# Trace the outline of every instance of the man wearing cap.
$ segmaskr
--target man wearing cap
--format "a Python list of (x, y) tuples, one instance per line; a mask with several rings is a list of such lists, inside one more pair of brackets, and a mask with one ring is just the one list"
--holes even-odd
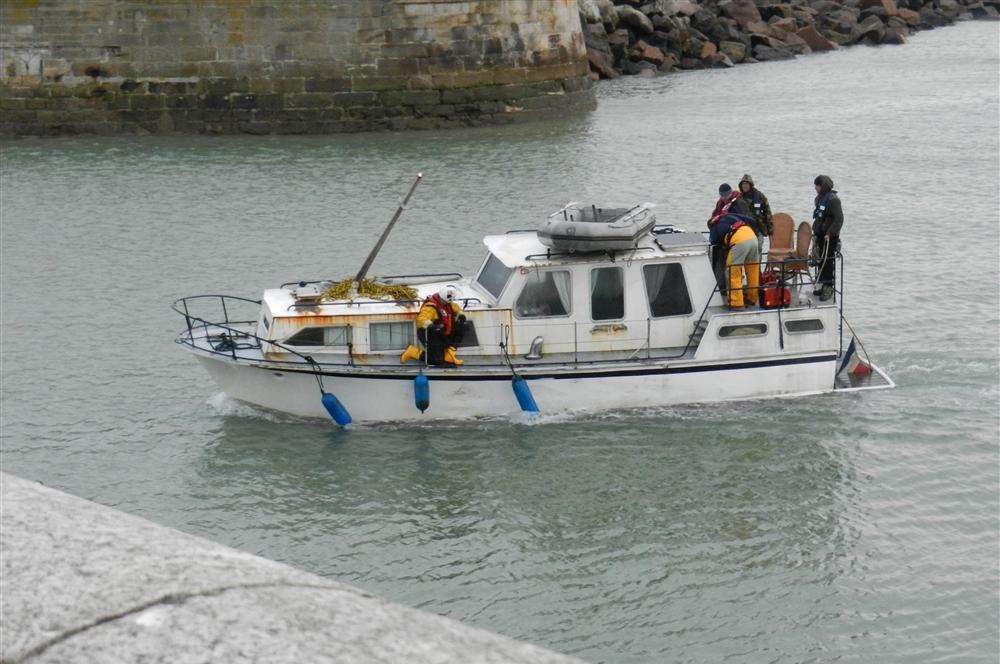
[(740, 198), (739, 192), (734, 191), (728, 183), (722, 183), (719, 188), (719, 197), (712, 214), (707, 224), (709, 229), (713, 231), (710, 237), (712, 248), (711, 259), (713, 271), (716, 277), (720, 293), (725, 296), (729, 280), (726, 272), (726, 262), (727, 248), (724, 242), (712, 240), (724, 236), (715, 229), (721, 219), (732, 213), (744, 216), (749, 216), (749, 210)]
[(841, 203), (831, 178), (825, 175), (818, 175), (814, 181), (816, 194), (813, 217), (813, 244), (815, 256), (819, 266), (819, 273), (814, 293), (822, 301), (826, 301), (833, 297), (835, 290), (836, 255), (840, 247), (839, 235), (843, 224), (843, 215)]
[(750, 215), (749, 209), (742, 200), (738, 192), (734, 192), (731, 186), (727, 183), (724, 183), (719, 186), (719, 197), (708, 223), (709, 228), (714, 227), (715, 222), (724, 215), (730, 212), (743, 215)]

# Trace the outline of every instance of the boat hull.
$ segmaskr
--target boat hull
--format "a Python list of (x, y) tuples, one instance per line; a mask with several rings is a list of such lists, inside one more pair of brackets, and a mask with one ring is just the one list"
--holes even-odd
[[(733, 362), (666, 364), (627, 368), (524, 373), (541, 413), (582, 412), (832, 392), (837, 368), (836, 354), (822, 354)], [(326, 372), (320, 375), (323, 390), (335, 394), (356, 422), (447, 419), (506, 416), (521, 412), (509, 376), (476, 374), (458, 369), (446, 374), (430, 376), (430, 405), (423, 413), (415, 406), (413, 374), (369, 374)], [(329, 418), (323, 406), (317, 374), (305, 369), (282, 369), (232, 360), (220, 355), (197, 355), (199, 361), (228, 396), (261, 407), (305, 417)]]

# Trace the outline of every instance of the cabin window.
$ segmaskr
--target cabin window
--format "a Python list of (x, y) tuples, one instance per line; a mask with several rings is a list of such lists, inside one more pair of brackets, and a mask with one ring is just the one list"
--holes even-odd
[(394, 350), (402, 350), (413, 343), (414, 331), (413, 323), (407, 321), (402, 322), (371, 323), (369, 327), (370, 341), (370, 347), (371, 351)]
[(513, 269), (506, 266), (494, 255), (490, 254), (477, 278), (478, 283), (488, 292), (498, 299), (511, 276)]
[(790, 333), (797, 333), (818, 332), (824, 329), (823, 322), (819, 319), (801, 319), (797, 320), (788, 320), (784, 322), (785, 330)]
[(752, 324), (726, 325), (720, 327), (718, 334), (720, 338), (734, 338), (754, 336), (760, 336), (767, 333), (767, 325), (762, 323), (754, 323)]
[(284, 343), (293, 346), (347, 346), (349, 341), (349, 326), (329, 326), (327, 327), (310, 327), (304, 328), (287, 339)]
[(590, 290), (591, 300), (591, 316), (594, 321), (620, 319), (624, 317), (624, 299), (623, 272), (620, 267), (604, 267), (591, 270)]
[(651, 316), (655, 318), (668, 316), (685, 315), (692, 313), (692, 307), (681, 264), (675, 263), (644, 265), (643, 271)]
[(571, 310), (571, 276), (569, 271), (539, 271), (535, 270), (527, 275), (521, 292), (515, 304), (515, 314), (520, 318), (528, 318), (562, 316), (568, 315)]

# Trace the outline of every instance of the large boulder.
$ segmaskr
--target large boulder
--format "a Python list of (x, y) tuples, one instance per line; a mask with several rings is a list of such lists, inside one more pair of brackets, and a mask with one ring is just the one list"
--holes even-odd
[(632, 47), (629, 52), (630, 59), (636, 61), (643, 60), (652, 63), (658, 67), (665, 61), (665, 54), (658, 48), (648, 44), (640, 38)]
[(609, 34), (615, 31), (618, 26), (618, 15), (615, 9), (615, 6), (612, 0), (596, 0), (596, 4), (599, 10), (601, 21), (604, 25), (606, 30)]
[(747, 48), (742, 42), (730, 41), (727, 40), (720, 43), (718, 47), (720, 53), (726, 56), (734, 63), (740, 63), (745, 59), (747, 52)]
[(792, 59), (796, 56), (788, 48), (777, 48), (765, 45), (756, 45), (753, 50), (753, 55), (756, 60), (764, 62), (768, 61)]
[(615, 7), (618, 16), (619, 22), (639, 33), (644, 34), (650, 34), (654, 32), (654, 27), (650, 19), (644, 14), (635, 8), (625, 5), (620, 5)]
[(787, 33), (785, 37), (782, 40), (787, 48), (797, 55), (802, 55), (811, 53), (812, 51), (811, 47), (801, 38), (795, 33)]
[(841, 5), (833, 0), (815, 0), (809, 4), (814, 10), (821, 14), (828, 14), (840, 9)]
[(696, 58), (686, 57), (681, 59), (678, 65), (679, 68), (687, 70), (704, 69), (708, 67), (704, 62)]
[(701, 8), (699, 4), (690, 0), (674, 0), (673, 5), (674, 13), (685, 16), (692, 16), (698, 12)]
[(578, 0), (578, 6), (581, 17), (586, 23), (600, 23), (602, 20), (600, 10), (596, 0)]
[(774, 37), (757, 33), (752, 33), (749, 35), (751, 47), (755, 47), (761, 45), (767, 46), (776, 49), (784, 48), (784, 43), (780, 40)]
[(790, 4), (774, 4), (770, 5), (759, 6), (758, 9), (763, 19), (769, 21), (773, 18), (786, 18), (793, 17), (794, 7)]
[(898, 14), (898, 9), (894, 0), (861, 0), (859, 5), (860, 9), (879, 8), (884, 11), (886, 16), (894, 16)]
[(867, 43), (874, 44), (881, 43), (885, 33), (885, 27), (883, 23), (877, 16), (869, 15), (858, 23), (851, 35), (854, 42), (858, 42), (863, 41)]
[(719, 19), (726, 31), (726, 40), (733, 41), (738, 41), (746, 43), (748, 41), (743, 31), (735, 20), (723, 17)]
[(610, 56), (611, 53), (608, 41), (608, 36), (602, 23), (595, 23), (593, 24), (588, 24), (584, 30), (584, 35), (585, 43), (588, 49), (600, 51), (606, 53)]
[(980, 19), (997, 19), (999, 14), (997, 9), (992, 6), (983, 4), (982, 2), (978, 2), (967, 6), (968, 12), (974, 17)]
[(766, 35), (766, 36), (779, 37), (780, 35), (773, 30), (771, 25), (763, 21), (755, 21), (747, 24), (744, 28), (746, 32), (753, 34)]
[(675, 13), (672, 0), (648, 0), (638, 7), (639, 11), (651, 18), (654, 15), (669, 15)]
[(952, 17), (956, 17), (961, 13), (962, 8), (956, 0), (937, 0), (937, 4), (940, 11), (947, 16)]
[(797, 36), (810, 46), (812, 51), (819, 52), (834, 50), (840, 47), (836, 44), (818, 32), (815, 27), (810, 25), (802, 28), (796, 32)]
[(904, 21), (910, 26), (913, 27), (919, 26), (921, 20), (920, 13), (911, 9), (905, 8), (897, 8), (897, 16)]
[(888, 44), (901, 45), (906, 43), (907, 32), (905, 28), (893, 27), (886, 27), (881, 43), (884, 44)]
[(791, 17), (781, 17), (769, 21), (769, 23), (774, 29), (778, 29), (787, 32), (795, 32), (798, 28), (798, 24), (795, 18)]
[(763, 20), (755, 4), (752, 0), (730, 0), (719, 5), (720, 10), (724, 16), (736, 20), (740, 26), (745, 28), (746, 24)]
[(600, 78), (607, 79), (617, 78), (620, 74), (614, 67), (612, 56), (608, 53), (598, 51), (588, 48), (587, 55), (591, 70), (597, 73)]
[(684, 50), (685, 43), (690, 40), (685, 31), (675, 30), (670, 32), (655, 31), (654, 34), (647, 37), (651, 42), (666, 53), (673, 53), (677, 55), (679, 59)]
[(714, 42), (718, 42), (727, 39), (729, 32), (727, 28), (712, 11), (703, 9), (695, 13), (691, 18), (692, 26), (702, 32)]
[(627, 59), (627, 53), (629, 46), (630, 40), (628, 31), (624, 29), (619, 29), (608, 35), (608, 42), (614, 62), (620, 66)]
[(844, 34), (833, 30), (820, 30), (821, 34), (839, 46), (847, 46), (853, 44), (852, 35), (848, 34)]
[(703, 48), (707, 41), (696, 39), (698, 38), (689, 38), (684, 44), (682, 52), (682, 55), (690, 58), (701, 59), (700, 56)]
[(664, 72), (669, 72), (674, 71), (679, 63), (679, 59), (678, 56), (672, 53), (665, 53), (665, 61), (659, 66), (659, 71)]
[(635, 61), (627, 60), (623, 67), (623, 73), (630, 75), (640, 75), (647, 71), (653, 73), (649, 75), (655, 74), (658, 70), (657, 66), (647, 61)]
[(921, 24), (930, 27), (937, 27), (946, 25), (950, 22), (948, 18), (934, 8), (931, 3), (928, 3), (920, 9)]
[(831, 29), (846, 34), (852, 33), (858, 22), (858, 16), (850, 10), (844, 9), (820, 16), (815, 23), (818, 29)]
[(717, 53), (717, 48), (715, 44), (710, 41), (702, 42), (702, 44), (698, 54), (698, 58), (705, 61), (710, 61)]

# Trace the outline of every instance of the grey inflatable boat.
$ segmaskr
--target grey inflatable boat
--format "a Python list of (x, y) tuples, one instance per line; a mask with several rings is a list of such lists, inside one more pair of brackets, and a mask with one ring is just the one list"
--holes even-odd
[(539, 241), (546, 246), (559, 250), (575, 252), (625, 250), (634, 248), (640, 238), (648, 233), (657, 221), (651, 209), (656, 206), (651, 203), (642, 203), (629, 208), (602, 208), (592, 205), (582, 205), (578, 203), (569, 203), (561, 209), (549, 215), (537, 232)]

